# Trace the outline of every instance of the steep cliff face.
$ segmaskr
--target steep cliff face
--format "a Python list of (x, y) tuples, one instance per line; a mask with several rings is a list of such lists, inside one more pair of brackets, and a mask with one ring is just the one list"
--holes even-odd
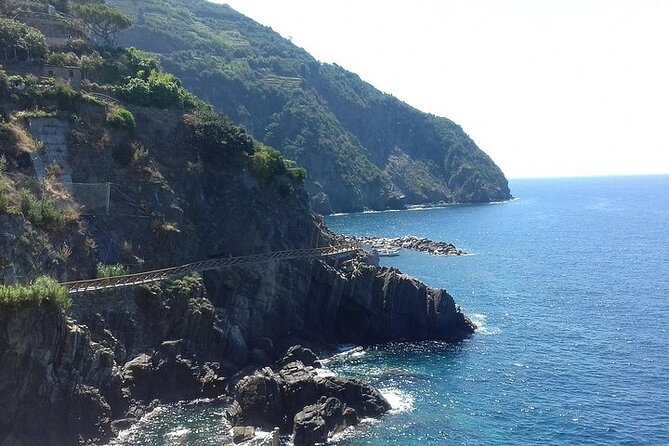
[(496, 164), (452, 121), (421, 112), (361, 80), (358, 76), (336, 65), (323, 64), (273, 31), (234, 11), (230, 7), (200, 0), (148, 0), (140, 3), (129, 0), (112, 0), (112, 4), (132, 16), (135, 25), (118, 37), (122, 43), (160, 54), (166, 68), (180, 77), (187, 87), (249, 130), (254, 137), (280, 150), (306, 168), (310, 174), (307, 183), (314, 209), (322, 213), (394, 208), (437, 201), (452, 202), (487, 202), (511, 199), (506, 178)]
[(280, 357), (290, 344), (306, 343), (317, 348), (326, 348), (336, 343), (353, 342), (365, 344), (398, 340), (439, 339), (457, 342), (473, 332), (473, 327), (455, 305), (452, 298), (442, 290), (432, 290), (392, 269), (380, 268), (351, 258), (339, 264), (316, 261), (280, 262), (264, 266), (206, 274), (204, 281), (195, 276), (149, 287), (74, 298), (73, 319), (67, 318), (60, 308), (49, 303), (39, 307), (10, 307), (0, 313), (0, 446), (76, 444), (80, 441), (98, 441), (109, 437), (144, 413), (145, 408), (153, 400), (171, 401), (218, 396), (225, 392), (227, 378), (246, 366), (263, 366)]
[(270, 339), (282, 349), (297, 342), (327, 343), (332, 344), (347, 342), (366, 344), (405, 340), (409, 341), (431, 339), (459, 341), (473, 332), (473, 327), (456, 307), (452, 298), (444, 291), (431, 289), (396, 270), (373, 266), (356, 258), (339, 265), (321, 261), (309, 262), (283, 262), (252, 269), (240, 269), (217, 273), (213, 272), (205, 275), (205, 281), (216, 306), (224, 309), (231, 327), (240, 332), (248, 348), (252, 349), (262, 345), (262, 337)]
[(50, 302), (38, 307), (4, 307), (0, 314), (0, 445), (5, 446), (38, 444), (51, 445), (66, 445), (77, 444), (80, 438), (93, 440), (106, 437), (110, 434), (111, 408), (101, 393), (108, 392), (118, 378), (114, 368), (114, 355), (112, 351), (91, 341), (88, 329), (65, 317), (60, 308)]
[[(433, 339), (457, 342), (473, 333), (473, 326), (456, 306), (452, 297), (442, 290), (431, 289), (396, 270), (373, 266), (357, 258), (349, 258), (340, 264), (318, 260), (281, 262), (205, 273), (203, 280), (193, 277), (136, 291), (116, 292), (74, 302), (74, 312), (78, 319), (92, 327), (94, 339), (115, 351), (117, 360), (124, 362), (139, 354), (157, 349), (165, 341), (180, 341), (183, 354), (191, 354), (202, 362), (211, 361), (219, 363), (223, 374), (229, 374), (249, 365), (261, 365), (275, 359), (291, 345), (305, 343), (319, 349), (341, 343), (371, 344), (392, 341), (411, 341)], [(103, 334), (108, 333), (115, 339), (110, 344)]]

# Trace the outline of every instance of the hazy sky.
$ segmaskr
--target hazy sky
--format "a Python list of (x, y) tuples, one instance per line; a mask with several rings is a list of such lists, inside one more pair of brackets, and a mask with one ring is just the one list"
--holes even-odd
[(415, 107), (456, 121), (497, 163), (510, 178), (618, 174), (669, 173), (669, 1), (659, 0), (226, 0), (218, 0), (272, 28), (323, 62), (334, 62), (360, 75), (363, 79)]

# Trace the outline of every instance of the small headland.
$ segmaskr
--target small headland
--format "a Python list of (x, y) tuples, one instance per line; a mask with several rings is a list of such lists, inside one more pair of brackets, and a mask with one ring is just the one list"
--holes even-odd
[(439, 241), (434, 241), (427, 238), (423, 238), (410, 235), (395, 238), (348, 236), (344, 238), (348, 241), (354, 241), (369, 245), (373, 247), (390, 248), (401, 248), (414, 250), (428, 253), (436, 256), (467, 255), (467, 253), (450, 243)]

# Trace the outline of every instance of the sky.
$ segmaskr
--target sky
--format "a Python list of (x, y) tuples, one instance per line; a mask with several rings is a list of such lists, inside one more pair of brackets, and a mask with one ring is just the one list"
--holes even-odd
[(669, 0), (240, 0), (217, 0), (270, 27), (323, 62), (335, 63), (360, 75), (365, 81), (421, 110), (455, 120), (510, 178), (669, 173)]

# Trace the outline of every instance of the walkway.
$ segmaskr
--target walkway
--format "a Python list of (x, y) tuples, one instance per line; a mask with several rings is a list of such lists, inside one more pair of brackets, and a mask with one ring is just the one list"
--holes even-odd
[(279, 251), (262, 254), (205, 260), (173, 267), (118, 276), (85, 280), (66, 282), (60, 284), (67, 288), (69, 294), (76, 294), (86, 292), (119, 288), (144, 284), (168, 279), (199, 271), (226, 268), (235, 266), (257, 264), (280, 260), (304, 259), (335, 256), (357, 251), (361, 246), (357, 243), (346, 243), (327, 247)]

